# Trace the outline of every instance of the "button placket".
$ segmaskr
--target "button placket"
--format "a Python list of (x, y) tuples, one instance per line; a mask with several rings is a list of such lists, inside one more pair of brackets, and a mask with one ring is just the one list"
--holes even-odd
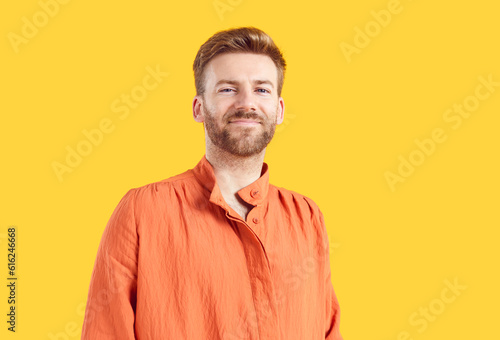
[(247, 267), (249, 275), (251, 279), (250, 281), (257, 320), (258, 320), (257, 327), (261, 339), (269, 339), (278, 340), (280, 336), (278, 331), (280, 330), (278, 312), (278, 305), (269, 265), (269, 261), (264, 248), (256, 234), (257, 243), (252, 240), (252, 232), (250, 228), (244, 228), (245, 223), (238, 221), (238, 226), (241, 227), (241, 237), (247, 262)]

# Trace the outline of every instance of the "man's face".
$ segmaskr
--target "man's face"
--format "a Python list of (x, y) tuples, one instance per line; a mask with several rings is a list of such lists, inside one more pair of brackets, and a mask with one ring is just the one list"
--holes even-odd
[(284, 104), (283, 99), (277, 95), (277, 68), (268, 56), (248, 53), (226, 53), (216, 57), (207, 64), (205, 71), (205, 94), (201, 97), (195, 97), (193, 108), (195, 120), (205, 123), (205, 130), (208, 137), (214, 145), (234, 155), (247, 157), (261, 152), (269, 143), (274, 135), (276, 124), (280, 124), (283, 120)]

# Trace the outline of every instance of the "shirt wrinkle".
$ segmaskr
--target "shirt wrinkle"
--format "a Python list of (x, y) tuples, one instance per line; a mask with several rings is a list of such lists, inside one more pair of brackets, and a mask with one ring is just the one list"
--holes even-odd
[(269, 164), (263, 163), (260, 178), (236, 192), (244, 201), (254, 206), (244, 220), (225, 202), (217, 182), (213, 168), (204, 155), (195, 167), (175, 176), (129, 190), (117, 205), (103, 233), (92, 273), (82, 331), (82, 340), (140, 339), (267, 340), (342, 340), (339, 329), (340, 308), (330, 279), (329, 257), (320, 246), (329, 244), (321, 212), (312, 200), (298, 193), (269, 184)]

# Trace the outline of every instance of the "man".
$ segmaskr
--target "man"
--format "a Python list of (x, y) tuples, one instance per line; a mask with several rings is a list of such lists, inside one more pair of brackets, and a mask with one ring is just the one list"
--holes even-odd
[(283, 121), (285, 105), (281, 95), (286, 64), (282, 54), (268, 35), (252, 26), (218, 32), (200, 47), (193, 66), (197, 93), (193, 101), (193, 116), (195, 121), (204, 123), (206, 139), (206, 153), (194, 168), (176, 176), (128, 191), (115, 209), (102, 236), (91, 280), (81, 339), (194, 339), (205, 340), (218, 339), (285, 340), (342, 339), (339, 329), (339, 307), (331, 281), (328, 240), (322, 213), (312, 200), (300, 194), (269, 184), (269, 170), (264, 158), (266, 147), (273, 137), (276, 125)]

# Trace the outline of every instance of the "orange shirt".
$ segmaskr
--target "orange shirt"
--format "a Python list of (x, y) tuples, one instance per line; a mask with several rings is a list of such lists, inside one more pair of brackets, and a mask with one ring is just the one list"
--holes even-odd
[(205, 155), (194, 168), (176, 176), (128, 191), (115, 209), (103, 233), (92, 273), (81, 337), (89, 340), (112, 339), (122, 340), (135, 339), (258, 340), (296, 340), (342, 339), (339, 330), (339, 306), (331, 281), (328, 238), (321, 211), (311, 199), (297, 193), (269, 184), (268, 164), (264, 162), (260, 178), (238, 192), (240, 197), (253, 206), (245, 221), (225, 202), (216, 181), (213, 169)]

